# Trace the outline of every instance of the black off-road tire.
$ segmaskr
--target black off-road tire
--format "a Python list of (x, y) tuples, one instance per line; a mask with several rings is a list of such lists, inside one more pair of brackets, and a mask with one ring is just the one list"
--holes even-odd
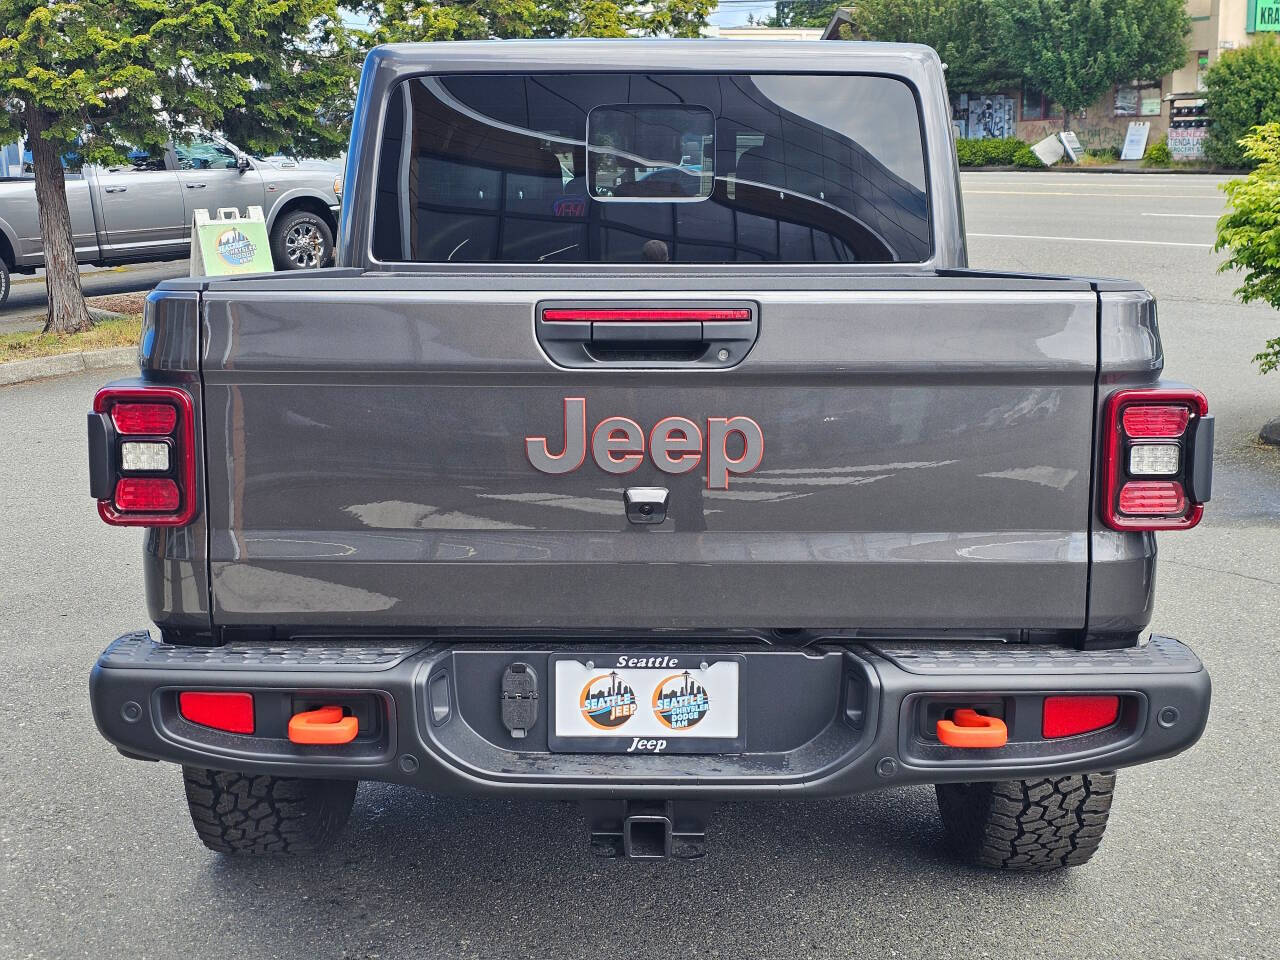
[(199, 838), (209, 849), (226, 854), (313, 853), (328, 845), (343, 829), (353, 804), (358, 781), (287, 778), (183, 767), (185, 790), (190, 814)]
[(1, 256), (0, 258), (0, 306), (3, 306), (9, 295), (11, 288), (11, 276), (9, 266)]
[(270, 245), (274, 266), (279, 271), (325, 267), (332, 262), (334, 254), (333, 232), (328, 223), (323, 217), (306, 209), (295, 209), (281, 214), (273, 225), (270, 235)]
[(949, 843), (959, 856), (974, 865), (1020, 872), (1047, 872), (1086, 863), (1099, 847), (1108, 819), (1115, 782), (1114, 773), (1097, 773), (1030, 780), (983, 783), (938, 784), (936, 788), (938, 805)]

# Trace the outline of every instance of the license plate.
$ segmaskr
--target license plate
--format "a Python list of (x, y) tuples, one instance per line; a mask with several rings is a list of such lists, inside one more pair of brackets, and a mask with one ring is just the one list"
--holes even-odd
[(676, 654), (645, 654), (552, 655), (553, 707), (549, 749), (560, 752), (687, 753), (733, 753), (740, 745), (739, 720), (739, 676), (741, 657), (730, 655), (707, 655), (682, 651)]

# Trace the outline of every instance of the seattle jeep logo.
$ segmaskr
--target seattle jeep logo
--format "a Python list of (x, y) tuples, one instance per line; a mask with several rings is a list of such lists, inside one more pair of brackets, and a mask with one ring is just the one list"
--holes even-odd
[(637, 711), (637, 702), (633, 689), (615, 672), (591, 678), (584, 686), (580, 696), (580, 708), (585, 719), (594, 726), (603, 730), (615, 728), (626, 722)]
[[(590, 446), (593, 459), (600, 469), (610, 474), (625, 475), (635, 471), (645, 459), (646, 447), (655, 467), (668, 474), (684, 474), (694, 470), (705, 460), (707, 489), (727, 489), (730, 476), (749, 474), (760, 465), (764, 452), (764, 439), (759, 423), (747, 416), (712, 417), (707, 420), (705, 432), (695, 421), (679, 416), (670, 416), (658, 421), (646, 435), (639, 423), (626, 417), (610, 416), (600, 421), (591, 432)], [(572, 473), (584, 464), (588, 446), (586, 404), (585, 397), (564, 398), (563, 427), (564, 440), (559, 454), (553, 454), (546, 436), (525, 437), (527, 458), (535, 469), (548, 474)]]

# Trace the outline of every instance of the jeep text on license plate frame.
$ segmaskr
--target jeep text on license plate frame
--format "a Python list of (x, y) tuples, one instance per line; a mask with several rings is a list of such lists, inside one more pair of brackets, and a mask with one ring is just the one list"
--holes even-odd
[(553, 654), (550, 659), (548, 748), (554, 752), (645, 753), (738, 753), (743, 749), (738, 695), (743, 656), (682, 650), (670, 653), (633, 652)]

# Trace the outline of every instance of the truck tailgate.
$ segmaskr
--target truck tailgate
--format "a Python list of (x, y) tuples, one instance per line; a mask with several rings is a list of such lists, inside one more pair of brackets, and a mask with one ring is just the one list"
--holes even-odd
[[(461, 291), (394, 276), (351, 278), (304, 289), (271, 280), (213, 285), (203, 296), (202, 360), (211, 590), (215, 623), (365, 628), (451, 627), (592, 630), (805, 627), (923, 630), (1082, 627), (1085, 623), (1097, 341), (1097, 295), (1082, 281), (968, 281), (936, 276), (825, 289), (705, 289), (680, 295), (692, 301), (752, 301), (759, 317), (759, 338), (745, 360), (729, 369), (566, 369), (549, 362), (534, 336), (534, 313), (542, 300), (633, 303), (674, 296), (614, 288), (548, 290), (492, 276)], [(524, 439), (543, 436), (553, 453), (564, 446), (565, 398), (585, 398), (587, 431), (607, 416), (629, 417), (646, 433), (660, 420), (747, 417), (760, 424), (765, 450), (757, 468), (710, 489), (704, 469), (677, 476), (659, 471), (649, 454), (625, 476), (604, 472), (588, 453), (579, 470), (552, 475), (532, 468)], [(622, 491), (631, 486), (666, 487), (671, 499), (666, 522), (638, 527), (626, 519)]]

